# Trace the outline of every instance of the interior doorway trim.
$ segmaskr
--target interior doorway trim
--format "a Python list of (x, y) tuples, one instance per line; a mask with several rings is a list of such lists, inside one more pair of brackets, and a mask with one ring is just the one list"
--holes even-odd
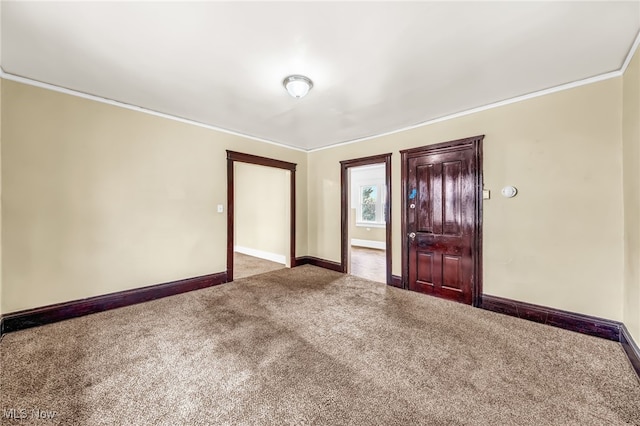
[(474, 213), (474, 241), (472, 247), (474, 252), (472, 292), (472, 306), (481, 307), (483, 285), (482, 260), (482, 214), (483, 192), (483, 160), (482, 147), (484, 135), (477, 136), (444, 142), (400, 151), (401, 155), (401, 237), (402, 288), (408, 289), (409, 273), (409, 251), (407, 233), (408, 195), (408, 162), (410, 158), (427, 154), (441, 153), (461, 149), (471, 146), (475, 159), (475, 170), (472, 170), (475, 188), (474, 196), (475, 200)]
[(347, 274), (348, 258), (349, 201), (349, 168), (377, 164), (385, 163), (385, 173), (386, 201), (384, 206), (386, 238), (386, 283), (391, 286), (392, 280), (391, 221), (391, 153), (341, 161), (341, 263), (342, 272)]
[(234, 163), (239, 162), (277, 168), (290, 171), (290, 263), (291, 267), (296, 267), (296, 261), (295, 254), (296, 220), (295, 179), (295, 173), (297, 164), (269, 158), (227, 150), (227, 257), (227, 282), (233, 281), (234, 247)]

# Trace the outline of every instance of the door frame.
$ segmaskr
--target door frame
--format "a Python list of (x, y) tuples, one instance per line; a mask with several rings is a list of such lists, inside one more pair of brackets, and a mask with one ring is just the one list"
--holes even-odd
[(295, 184), (295, 174), (297, 164), (269, 158), (227, 150), (227, 156), (227, 282), (233, 281), (234, 245), (234, 163), (239, 162), (277, 168), (290, 171), (290, 265), (293, 269), (296, 265), (295, 251), (296, 209)]
[(377, 164), (385, 164), (385, 170), (386, 201), (383, 208), (385, 213), (386, 261), (386, 284), (391, 286), (392, 280), (392, 274), (391, 213), (391, 159), (392, 153), (378, 155), (348, 160), (340, 161), (341, 169), (341, 272), (347, 273), (348, 260), (349, 200), (350, 187), (349, 176), (349, 168)]
[(407, 226), (408, 210), (407, 206), (408, 190), (408, 159), (429, 154), (434, 154), (457, 150), (467, 146), (472, 148), (476, 167), (472, 171), (476, 190), (474, 194), (474, 241), (472, 247), (474, 257), (472, 278), (472, 306), (479, 307), (481, 303), (483, 287), (482, 270), (482, 214), (483, 192), (483, 150), (482, 150), (484, 135), (469, 137), (400, 151), (401, 155), (401, 229), (402, 241), (401, 245), (402, 277), (402, 288), (408, 289), (409, 265), (409, 252)]

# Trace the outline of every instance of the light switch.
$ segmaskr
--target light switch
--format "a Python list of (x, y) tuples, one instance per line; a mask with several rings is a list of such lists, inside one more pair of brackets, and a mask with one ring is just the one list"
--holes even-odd
[(483, 190), (483, 199), (490, 199), (490, 190)]
[(223, 206), (222, 204), (218, 204), (217, 207), (217, 212), (219, 213), (223, 213), (224, 209), (223, 210)]

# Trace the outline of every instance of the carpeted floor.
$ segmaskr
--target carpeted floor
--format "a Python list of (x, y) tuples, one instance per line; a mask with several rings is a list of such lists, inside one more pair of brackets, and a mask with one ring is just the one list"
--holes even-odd
[(606, 425), (640, 424), (640, 385), (619, 344), (465, 306), (306, 265), (267, 273), (211, 288), (6, 335), (1, 342), (1, 408), (56, 410), (55, 420), (3, 421), (7, 424), (118, 425), (279, 425), (286, 424), (355, 425)]
[(234, 252), (234, 280), (285, 268), (285, 265), (259, 258), (247, 255), (242, 253)]

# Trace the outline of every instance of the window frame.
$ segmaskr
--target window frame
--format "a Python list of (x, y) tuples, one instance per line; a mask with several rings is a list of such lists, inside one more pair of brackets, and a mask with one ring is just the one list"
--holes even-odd
[[(358, 227), (364, 227), (383, 228), (387, 225), (384, 219), (384, 203), (382, 199), (384, 195), (384, 184), (370, 182), (366, 182), (359, 185), (358, 203), (356, 207), (356, 221), (355, 225)], [(375, 213), (376, 220), (370, 221), (364, 220), (362, 216), (363, 212), (363, 192), (364, 188), (368, 188), (370, 187), (374, 187), (376, 192)]]

